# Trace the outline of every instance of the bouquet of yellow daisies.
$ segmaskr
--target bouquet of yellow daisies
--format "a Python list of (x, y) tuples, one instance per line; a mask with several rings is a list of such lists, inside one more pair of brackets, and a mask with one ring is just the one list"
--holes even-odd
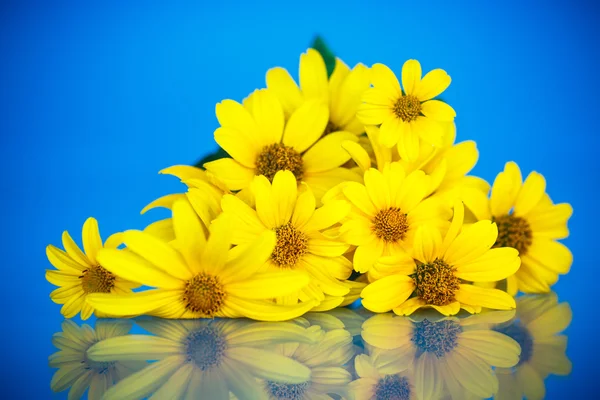
[(142, 212), (159, 206), (172, 210), (172, 218), (156, 221), (143, 229), (115, 233), (102, 241), (96, 219), (90, 218), (83, 225), (82, 237), (83, 251), (65, 231), (62, 240), (64, 250), (48, 245), (47, 258), (56, 269), (46, 271), (46, 280), (59, 287), (49, 295), (65, 317), (126, 317), (144, 314), (165, 318), (248, 318), (267, 321), (289, 320), (309, 312), (326, 311), (351, 304), (360, 298), (367, 310), (408, 315), (421, 308), (433, 308), (443, 315), (480, 312), (483, 308), (505, 310), (515, 308), (516, 293), (545, 293), (572, 265), (571, 251), (557, 240), (568, 237), (567, 222), (573, 211), (569, 204), (555, 204), (546, 193), (545, 177), (533, 171), (524, 180), (517, 164), (509, 161), (490, 186), (484, 179), (468, 174), (479, 159), (475, 141), (456, 142), (455, 109), (438, 98), (450, 85), (451, 77), (441, 68), (424, 73), (418, 60), (408, 60), (396, 73), (383, 64), (348, 66), (319, 43), (300, 55), (298, 84), (284, 68), (275, 67), (266, 72), (266, 88), (256, 90), (241, 102), (226, 99), (216, 105), (216, 116), (221, 126), (213, 134), (222, 151), (200, 166), (175, 165), (160, 172), (178, 177), (186, 187), (185, 193), (170, 194), (151, 202)]

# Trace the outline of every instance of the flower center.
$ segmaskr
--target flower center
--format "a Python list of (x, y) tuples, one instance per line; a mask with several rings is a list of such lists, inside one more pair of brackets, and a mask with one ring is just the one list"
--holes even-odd
[(517, 365), (518, 366), (530, 360), (533, 353), (533, 349), (534, 341), (532, 336), (528, 329), (519, 322), (515, 321), (509, 325), (501, 327), (494, 328), (494, 330), (500, 333), (504, 334), (508, 336), (514, 340), (520, 345), (521, 349), (521, 353), (519, 361)]
[(184, 342), (186, 350), (187, 361), (192, 362), (203, 371), (212, 367), (219, 366), (224, 356), (227, 345), (226, 341), (222, 338), (218, 329), (212, 326), (207, 326), (197, 331), (192, 332), (187, 336)]
[(524, 218), (512, 215), (506, 215), (498, 217), (493, 217), (491, 222), (496, 222), (498, 229), (498, 236), (496, 242), (493, 247), (512, 247), (518, 250), (521, 255), (526, 254), (527, 250), (532, 243), (533, 234), (530, 225)]
[(426, 264), (418, 264), (416, 268), (416, 272), (413, 277), (417, 290), (416, 289), (417, 296), (430, 305), (443, 306), (451, 303), (455, 301), (455, 292), (459, 289), (460, 281), (454, 274), (455, 268), (451, 267), (444, 261), (436, 258), (433, 262)]
[(209, 275), (205, 273), (201, 273), (186, 282), (183, 296), (183, 300), (187, 309), (193, 312), (198, 312), (208, 317), (212, 317), (221, 309), (225, 299), (226, 294), (223, 289), (223, 287), (217, 277)]
[(116, 276), (101, 266), (97, 265), (89, 268), (83, 271), (83, 273), (80, 277), (82, 286), (84, 293), (110, 293), (115, 285)]
[(421, 103), (417, 97), (412, 95), (403, 95), (398, 99), (394, 105), (393, 111), (397, 117), (401, 119), (405, 122), (410, 122), (416, 120), (420, 116), (422, 107)]
[(415, 328), (411, 340), (417, 348), (419, 355), (425, 352), (433, 353), (439, 358), (456, 348), (458, 335), (463, 331), (461, 325), (454, 321), (446, 320), (435, 322), (431, 322), (426, 319), (422, 321), (415, 323)]
[(304, 394), (310, 386), (310, 382), (305, 382), (297, 384), (290, 384), (267, 381), (267, 389), (269, 393), (269, 400), (300, 400), (304, 398)]
[(285, 268), (293, 268), (301, 257), (305, 254), (307, 250), (308, 238), (304, 233), (298, 230), (290, 223), (289, 223), (275, 229), (277, 241), (271, 257), (274, 263), (280, 267)]
[(301, 155), (291, 147), (276, 143), (264, 147), (256, 160), (256, 169), (255, 171), (257, 175), (263, 175), (272, 182), (275, 175), (278, 171), (288, 170), (292, 172), (298, 181), (302, 180), (303, 172), (303, 161)]
[(411, 389), (407, 378), (396, 375), (388, 375), (381, 379), (380, 379), (375, 388), (375, 400), (410, 400)]
[(407, 214), (403, 213), (400, 208), (392, 207), (386, 210), (380, 210), (373, 219), (373, 224), (372, 228), (377, 237), (387, 242), (396, 242), (403, 239), (409, 228), (407, 218)]

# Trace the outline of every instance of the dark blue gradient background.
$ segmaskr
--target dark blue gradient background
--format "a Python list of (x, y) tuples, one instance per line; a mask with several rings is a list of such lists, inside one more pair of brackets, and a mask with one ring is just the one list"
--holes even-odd
[(441, 67), (447, 70), (454, 80), (444, 97), (457, 111), (458, 140), (476, 139), (481, 158), (474, 172), (491, 181), (509, 159), (518, 162), (525, 175), (534, 169), (546, 176), (550, 195), (557, 202), (572, 202), (575, 212), (570, 224), (572, 235), (566, 242), (576, 256), (572, 271), (555, 286), (561, 301), (569, 301), (574, 311), (568, 354), (575, 364), (571, 378), (550, 378), (546, 383), (550, 398), (559, 399), (591, 389), (597, 361), (595, 303), (598, 299), (596, 243), (599, 125), (599, 10), (593, 1), (487, 2), (469, 1), (450, 6), (447, 2), (344, 2), (307, 1), (252, 4), (246, 1), (197, 4), (138, 2), (123, 6), (120, 1), (96, 2), (2, 2), (0, 21), (0, 118), (3, 220), (2, 261), (2, 390), (29, 399), (62, 398), (67, 395), (52, 395), (48, 386), (53, 372), (47, 366), (47, 356), (55, 351), (50, 342), (52, 333), (60, 330), (60, 307), (47, 298), (52, 286), (44, 280), (44, 269), (49, 267), (44, 250), (47, 243), (60, 244), (61, 231), (68, 229), (79, 242), (82, 223), (89, 216), (97, 217), (104, 237), (115, 231), (140, 227), (164, 215), (157, 211), (141, 217), (138, 211), (153, 198), (182, 189), (175, 178), (157, 176), (157, 170), (178, 163), (192, 163), (217, 147), (211, 136), (217, 125), (213, 106), (223, 98), (241, 99), (254, 89), (263, 86), (266, 69), (280, 64), (297, 76), (298, 55), (307, 48), (314, 34), (319, 32), (347, 64), (384, 62), (398, 73), (406, 58), (420, 59), (424, 70)]

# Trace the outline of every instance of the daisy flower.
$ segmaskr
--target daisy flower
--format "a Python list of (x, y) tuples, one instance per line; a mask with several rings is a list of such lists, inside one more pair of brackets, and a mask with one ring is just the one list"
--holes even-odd
[(350, 332), (340, 329), (327, 332), (320, 330), (315, 344), (299, 343), (292, 343), (275, 346), (275, 352), (283, 356), (293, 359), (310, 370), (310, 378), (301, 383), (282, 383), (265, 380), (263, 384), (263, 396), (257, 398), (266, 398), (270, 400), (287, 400), (292, 399), (296, 400), (329, 399), (345, 398), (347, 387), (352, 378), (345, 366), (354, 356), (354, 348)]
[(545, 191), (546, 185), (544, 177), (536, 172), (531, 172), (524, 183), (518, 164), (508, 161), (504, 170), (495, 179), (489, 200), (485, 194), (475, 190), (467, 191), (464, 196), (465, 206), (473, 213), (477, 220), (491, 219), (497, 223), (499, 234), (494, 247), (512, 247), (518, 250), (522, 261), (521, 269), (507, 279), (507, 289), (510, 294), (516, 294), (519, 290), (526, 293), (546, 293), (550, 291), (550, 287), (557, 282), (558, 276), (569, 272), (573, 259), (572, 255), (568, 248), (556, 240), (565, 238), (570, 234), (566, 224), (573, 211), (571, 205), (566, 203), (554, 204)]
[(329, 79), (324, 60), (320, 53), (314, 49), (310, 49), (300, 56), (299, 73), (299, 88), (285, 68), (278, 67), (270, 69), (266, 75), (267, 88), (275, 94), (283, 107), (286, 117), (291, 116), (305, 101), (313, 99), (321, 99), (328, 105), (329, 113), (329, 120), (322, 134), (325, 135), (333, 132), (344, 131), (358, 135), (364, 132), (364, 126), (356, 117), (356, 113), (361, 102), (361, 96), (370, 86), (370, 78), (369, 69), (364, 65), (359, 63), (352, 70), (341, 60), (337, 57), (334, 70)]
[(521, 354), (519, 362), (514, 368), (497, 370), (500, 387), (497, 399), (520, 399), (524, 397), (532, 400), (543, 399), (545, 395), (545, 389), (544, 380), (551, 374), (565, 376), (571, 373), (572, 365), (565, 353), (567, 345), (567, 336), (560, 333), (570, 325), (572, 318), (572, 312), (568, 303), (559, 303), (555, 293), (543, 295), (526, 295), (517, 299), (517, 313), (514, 319), (500, 325), (496, 325), (493, 329), (512, 338), (521, 345)]
[[(382, 171), (371, 168), (364, 173), (364, 185), (354, 182), (348, 182), (341, 186), (342, 193), (352, 205), (352, 209), (340, 230), (342, 236), (348, 243), (357, 246), (353, 260), (355, 270), (361, 273), (369, 272), (377, 259), (384, 255), (393, 255), (410, 251), (416, 228), (426, 223), (442, 227), (448, 224), (450, 210), (434, 198), (423, 201), (430, 188), (430, 178), (422, 171), (417, 171), (407, 174), (399, 163), (386, 164)], [(375, 278), (370, 273), (369, 280)]]
[(65, 318), (72, 318), (81, 312), (81, 319), (86, 320), (95, 312), (94, 307), (86, 303), (86, 299), (90, 294), (99, 293), (104, 293), (113, 295), (130, 293), (131, 289), (139, 286), (106, 269), (97, 258), (98, 252), (103, 248), (115, 248), (122, 243), (120, 234), (114, 234), (103, 244), (96, 219), (88, 218), (83, 225), (82, 234), (84, 253), (73, 240), (67, 231), (63, 232), (62, 240), (64, 251), (52, 245), (47, 245), (46, 254), (50, 262), (57, 270), (46, 270), (46, 280), (59, 288), (51, 292), (50, 297), (56, 304), (62, 304), (61, 313)]
[(414, 388), (418, 399), (439, 399), (444, 392), (449, 393), (451, 398), (458, 400), (466, 398), (465, 393), (488, 399), (498, 391), (498, 380), (491, 367), (510, 368), (518, 362), (520, 351), (518, 343), (504, 334), (491, 330), (488, 324), (505, 322), (514, 315), (514, 311), (496, 311), (462, 318), (446, 317), (439, 319), (428, 317), (419, 320), (385, 314), (374, 316), (363, 323), (362, 338), (368, 345), (372, 346), (397, 365), (405, 365), (414, 372)]
[(500, 290), (475, 286), (468, 282), (494, 282), (511, 275), (519, 268), (520, 262), (517, 250), (505, 247), (491, 249), (498, 235), (496, 224), (489, 221), (482, 221), (467, 227), (463, 227), (464, 209), (461, 202), (457, 202), (454, 208), (454, 216), (450, 227), (444, 238), (436, 227), (421, 226), (415, 235), (413, 255), (400, 254), (380, 259), (377, 267), (387, 275), (368, 285), (361, 293), (364, 307), (375, 312), (386, 312), (391, 310), (400, 315), (409, 315), (419, 308), (432, 307), (444, 315), (456, 315), (462, 308), (471, 313), (480, 311), (482, 307), (504, 310), (516, 308), (515, 302), (512, 296)]
[(350, 399), (355, 400), (378, 400), (383, 399), (406, 400), (417, 400), (414, 384), (412, 371), (406, 368), (406, 366), (398, 368), (396, 363), (389, 364), (387, 359), (378, 356), (384, 353), (378, 352), (370, 355), (364, 354), (357, 355), (355, 359), (355, 370), (358, 378), (350, 383)]
[(316, 338), (314, 332), (291, 322), (267, 324), (243, 320), (180, 320), (145, 319), (137, 322), (140, 326), (154, 335), (129, 335), (102, 341), (88, 350), (88, 356), (97, 362), (142, 360), (154, 361), (145, 368), (123, 380), (108, 391), (103, 399), (142, 399), (152, 395), (152, 398), (203, 398), (218, 400), (230, 399), (230, 391), (243, 399), (260, 399), (262, 389), (258, 379), (267, 379), (274, 382), (300, 383), (309, 379), (310, 371), (307, 367), (290, 358), (274, 352), (272, 348), (281, 343), (312, 343)]
[(456, 114), (452, 107), (441, 101), (432, 99), (442, 93), (450, 84), (451, 80), (449, 75), (441, 69), (432, 70), (421, 79), (421, 66), (417, 60), (409, 60), (404, 63), (402, 70), (402, 89), (398, 80), (393, 72), (386, 66), (382, 64), (374, 64), (371, 69), (371, 79), (373, 87), (365, 92), (362, 99), (363, 103), (360, 107), (357, 114), (359, 120), (366, 125), (381, 125), (380, 141), (384, 146), (389, 147), (396, 145), (401, 158), (408, 161), (413, 161), (417, 159), (419, 154), (419, 143), (421, 139), (435, 146), (441, 146), (444, 132), (443, 123), (453, 121)]
[(130, 331), (132, 325), (130, 321), (124, 320), (117, 321), (105, 320), (97, 320), (94, 329), (85, 323), (80, 327), (71, 321), (63, 321), (62, 326), (63, 331), (53, 335), (52, 342), (60, 350), (49, 357), (49, 367), (58, 369), (52, 377), (51, 388), (54, 392), (61, 392), (69, 388), (68, 400), (75, 400), (81, 399), (86, 391), (88, 400), (100, 400), (108, 388), (135, 372), (139, 371), (148, 364), (144, 361), (116, 361), (100, 362), (91, 360), (86, 351), (95, 344), (104, 340), (125, 335)]
[(329, 119), (329, 110), (326, 102), (320, 99), (308, 100), (285, 121), (283, 108), (273, 93), (266, 89), (255, 91), (245, 102), (245, 106), (231, 100), (226, 100), (216, 105), (216, 113), (221, 126), (215, 132), (215, 141), (233, 158), (224, 158), (204, 164), (205, 168), (224, 183), (228, 189), (236, 191), (247, 188), (253, 180), (254, 176), (263, 175), (271, 182), (276, 173), (284, 170), (292, 172), (298, 183), (304, 182), (309, 184), (318, 201), (329, 188), (347, 180), (360, 180), (357, 174), (341, 166), (349, 160), (350, 156), (341, 146), (342, 141), (359, 139), (351, 132), (336, 132), (321, 138)]
[(352, 263), (342, 255), (348, 250), (349, 245), (327, 234), (326, 230), (341, 221), (349, 211), (350, 205), (344, 200), (333, 201), (316, 209), (316, 199), (309, 187), (303, 186), (299, 191), (293, 173), (289, 171), (279, 171), (271, 182), (264, 176), (255, 177), (251, 186), (255, 205), (255, 210), (235, 196), (225, 195), (222, 200), (223, 216), (230, 219), (235, 229), (232, 233), (232, 242), (237, 245), (248, 246), (267, 232), (275, 233), (276, 237), (276, 244), (261, 270), (270, 273), (283, 273), (287, 271), (305, 271), (310, 277), (310, 283), (299, 291), (286, 297), (272, 296), (278, 297), (277, 302), (283, 304), (294, 304), (299, 300), (317, 299), (320, 303), (318, 310), (332, 309), (340, 305), (351, 288), (342, 281), (350, 277), (352, 270)]
[(276, 233), (269, 231), (259, 236), (255, 241), (230, 251), (232, 226), (225, 218), (221, 218), (210, 226), (210, 234), (206, 238), (201, 221), (189, 202), (180, 199), (173, 204), (173, 223), (176, 239), (170, 242), (166, 242), (148, 233), (134, 230), (124, 232), (121, 237), (128, 250), (105, 249), (98, 254), (100, 261), (110, 272), (155, 289), (124, 295), (111, 296), (99, 294), (88, 296), (87, 302), (100, 310), (117, 315), (150, 314), (166, 318), (233, 317), (245, 317), (262, 320), (283, 320), (298, 317), (316, 305), (313, 301), (287, 306), (278, 306), (265, 300), (295, 293), (309, 283), (309, 276), (300, 271), (258, 272), (272, 252), (276, 241)]

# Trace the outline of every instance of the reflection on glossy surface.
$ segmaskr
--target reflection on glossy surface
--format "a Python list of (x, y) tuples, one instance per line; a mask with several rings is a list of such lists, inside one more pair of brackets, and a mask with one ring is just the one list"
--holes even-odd
[(550, 374), (567, 375), (572, 367), (565, 355), (566, 336), (559, 334), (570, 324), (571, 312), (567, 303), (558, 304), (555, 294), (544, 296), (527, 296), (519, 298), (517, 311), (489, 312), (471, 316), (444, 318), (423, 311), (408, 318), (390, 314), (372, 315), (362, 310), (339, 309), (324, 313), (311, 313), (289, 322), (269, 323), (244, 320), (190, 320), (182, 321), (141, 318), (134, 321), (148, 334), (128, 334), (133, 321), (97, 321), (95, 330), (87, 325), (77, 326), (68, 320), (63, 325), (63, 331), (54, 335), (53, 342), (61, 350), (50, 357), (50, 366), (59, 368), (52, 380), (52, 390), (61, 391), (70, 388), (69, 399), (80, 398), (89, 386), (88, 397), (94, 399), (164, 399), (316, 400), (333, 399), (376, 400), (480, 399), (494, 397), (498, 399), (542, 398), (544, 394), (544, 381)]

